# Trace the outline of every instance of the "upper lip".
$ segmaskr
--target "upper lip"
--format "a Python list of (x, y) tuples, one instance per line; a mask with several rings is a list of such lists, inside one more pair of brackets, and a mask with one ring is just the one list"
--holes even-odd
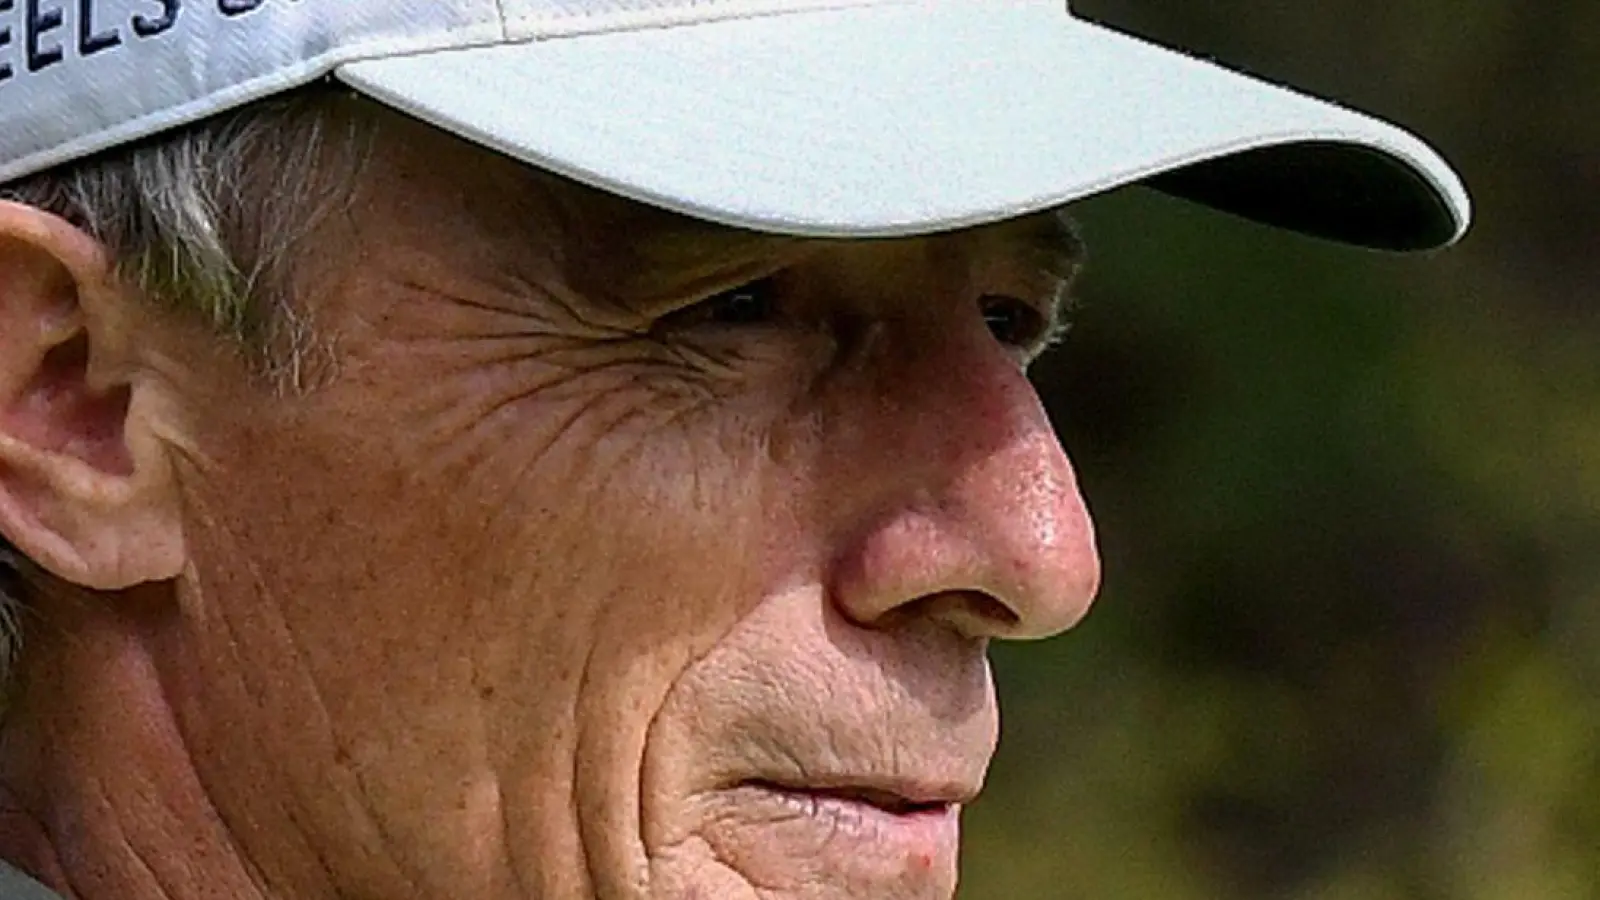
[(977, 797), (979, 790), (976, 786), (955, 781), (898, 776), (883, 777), (845, 775), (841, 776), (813, 777), (797, 780), (781, 778), (752, 778), (742, 781), (741, 785), (784, 793), (837, 797), (860, 802), (894, 812), (905, 812), (943, 806), (968, 804)]

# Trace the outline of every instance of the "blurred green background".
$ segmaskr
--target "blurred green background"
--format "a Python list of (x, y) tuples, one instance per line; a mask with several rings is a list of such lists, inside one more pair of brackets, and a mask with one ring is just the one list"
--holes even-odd
[(1005, 732), (985, 798), (968, 813), (962, 900), (1029, 898), (1284, 898), (1288, 900), (1556, 900), (1600, 897), (1600, 6), (1595, 0), (1076, 0), (1088, 16), (1395, 119), (1423, 133), (1462, 169), (1477, 202), (1478, 226), (1461, 247), (1423, 258), (1368, 254), (1276, 233), (1135, 188), (1078, 207), (1093, 253), (1075, 333), (1038, 374), (1099, 523), (1107, 579), (1097, 608), (1078, 630), (1050, 642), (996, 650)]

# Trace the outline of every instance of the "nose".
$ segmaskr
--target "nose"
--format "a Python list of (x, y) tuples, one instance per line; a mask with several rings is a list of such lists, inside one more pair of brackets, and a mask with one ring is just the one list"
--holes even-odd
[(914, 349), (884, 355), (899, 361), (875, 366), (853, 389), (870, 393), (841, 408), (828, 436), (839, 475), (835, 509), (845, 512), (829, 587), (836, 606), (851, 620), (868, 627), (886, 627), (907, 617), (930, 617), (971, 637), (1034, 639), (1051, 636), (1074, 626), (1088, 611), (1100, 583), (1100, 566), (1091, 520), (1069, 461), (1033, 387), (1014, 360), (986, 335), (965, 333), (930, 339), (926, 334)]

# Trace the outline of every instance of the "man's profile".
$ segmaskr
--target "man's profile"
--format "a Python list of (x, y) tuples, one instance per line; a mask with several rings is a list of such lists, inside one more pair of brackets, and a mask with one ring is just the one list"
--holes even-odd
[(1072, 470), (1025, 373), (1059, 335), (1083, 247), (1062, 206), (1133, 182), (1303, 233), (1389, 251), (1443, 247), (1467, 229), (1468, 201), (1458, 178), (1428, 146), (1391, 125), (1139, 42), (1073, 17), (1057, 0), (366, 0), (46, 0), (0, 6), (0, 524), (6, 547), (0, 664), (0, 897), (435, 900), (439, 898), (945, 898), (955, 891), (960, 809), (979, 793), (998, 732), (987, 645), (1056, 635), (1086, 614), (1101, 579), (1091, 523)]

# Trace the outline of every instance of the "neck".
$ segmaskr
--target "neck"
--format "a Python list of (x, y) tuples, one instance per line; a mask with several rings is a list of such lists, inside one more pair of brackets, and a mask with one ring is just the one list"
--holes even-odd
[[(69, 900), (184, 900), (221, 897), (260, 900), (266, 898), (206, 794), (192, 764), (146, 648), (125, 619), (108, 611), (104, 601), (50, 603), (51, 619), (31, 631), (21, 673), (23, 689), (0, 734), (0, 855)], [(58, 613), (74, 620), (60, 623)]]

